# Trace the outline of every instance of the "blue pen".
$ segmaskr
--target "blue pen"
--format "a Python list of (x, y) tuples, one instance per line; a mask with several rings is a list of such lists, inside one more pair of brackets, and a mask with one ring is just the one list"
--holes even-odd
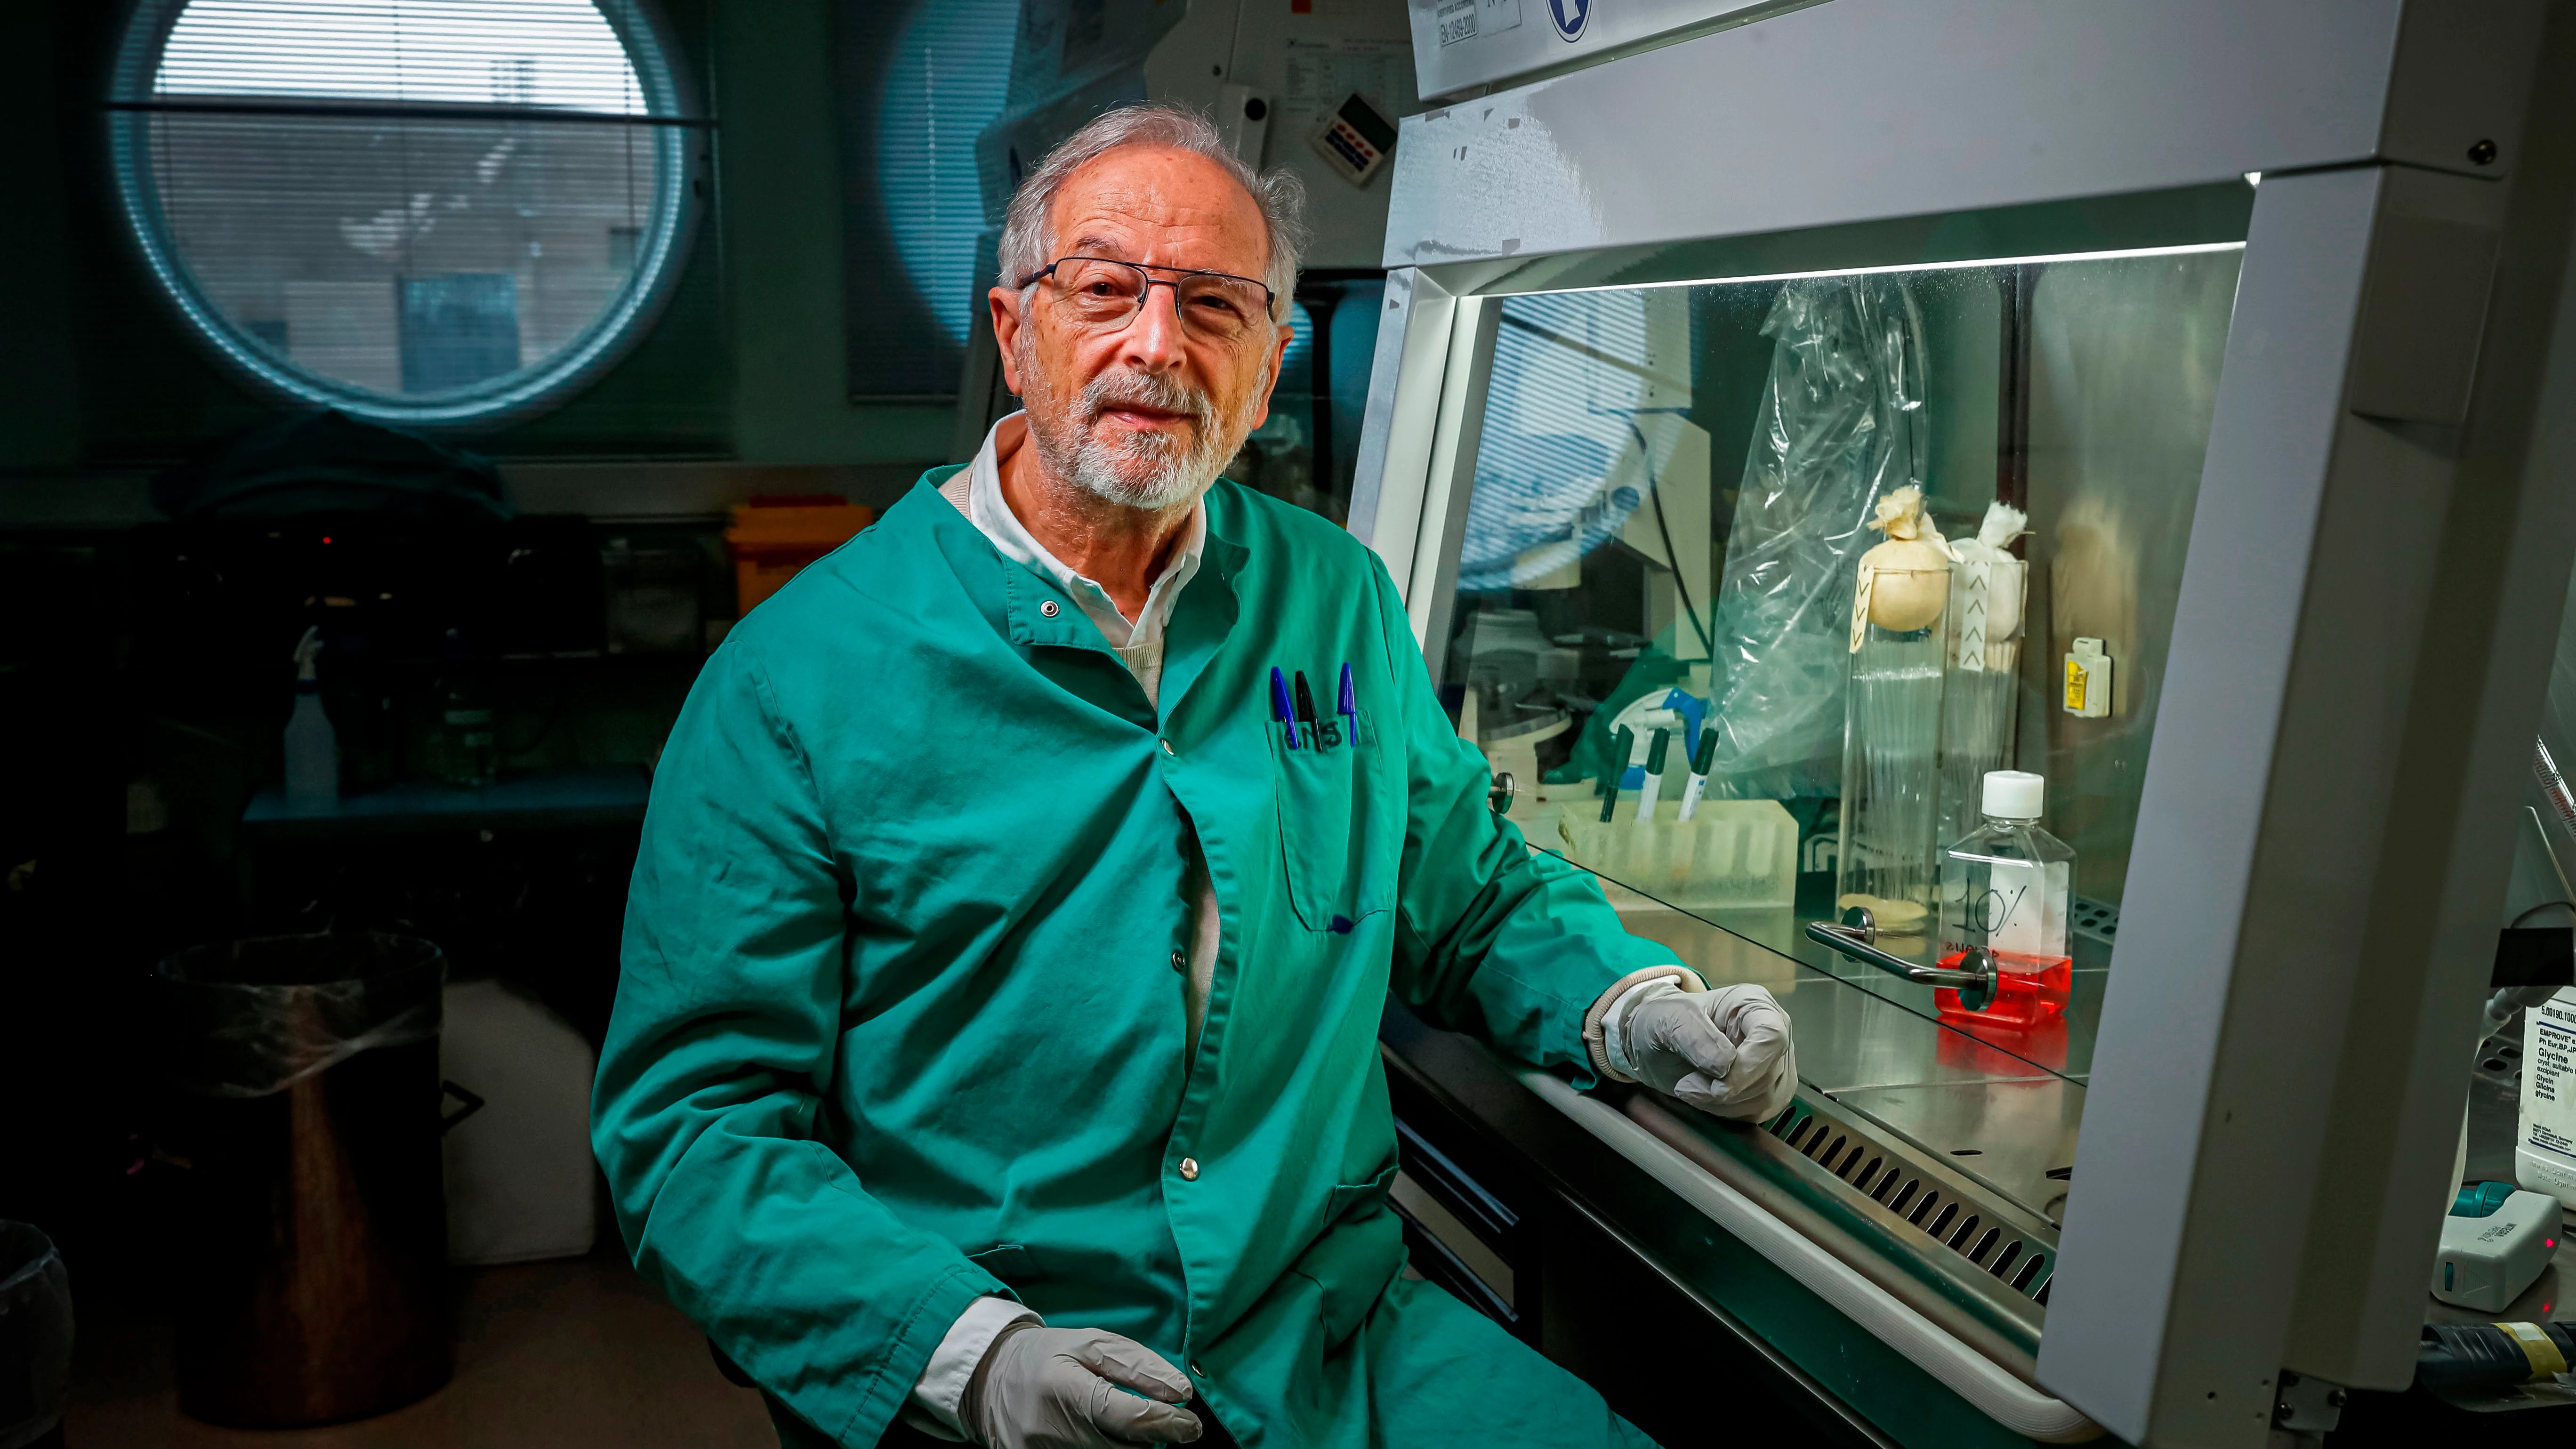
[(1300, 747), (1296, 722), (1286, 679), (1281, 669), (1274, 666), (1271, 673), (1275, 717), (1286, 728), (1288, 749), (1295, 750)]
[(1347, 720), (1346, 738), (1353, 747), (1359, 743), (1359, 730), (1352, 668), (1347, 662), (1340, 666), (1337, 712)]

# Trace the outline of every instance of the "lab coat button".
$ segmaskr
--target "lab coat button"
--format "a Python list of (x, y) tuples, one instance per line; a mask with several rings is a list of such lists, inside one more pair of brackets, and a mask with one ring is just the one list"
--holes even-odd
[(1168, 756), (1176, 757), (1176, 752), (1168, 739), (1162, 739), (1159, 743), (1164, 753)]
[(1187, 959), (1184, 952), (1175, 949), (1171, 956), (1171, 966), (1177, 972), (1186, 972), (1187, 966)]
[(1209, 1376), (1200, 1364), (1194, 1362), (1189, 1365), (1189, 1372), (1194, 1376), (1201, 1379), (1205, 1379)]
[(1195, 1181), (1199, 1175), (1199, 1166), (1194, 1158), (1184, 1157), (1179, 1164), (1179, 1173), (1185, 1181)]
[(1060, 611), (1060, 605), (1055, 601), (1050, 599), (1042, 602), (1038, 608), (1043, 617), (1051, 619), (1057, 617)]

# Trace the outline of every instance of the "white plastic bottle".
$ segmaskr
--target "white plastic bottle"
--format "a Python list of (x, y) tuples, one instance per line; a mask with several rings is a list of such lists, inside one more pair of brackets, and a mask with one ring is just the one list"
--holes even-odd
[(1984, 947), (1993, 954), (2000, 976), (1996, 998), (1983, 1010), (1969, 1011), (1952, 988), (1935, 990), (1939, 1012), (2026, 1028), (2065, 1011), (2071, 988), (2068, 911), (2074, 851), (2040, 826), (2045, 794), (2044, 777), (2027, 771), (1995, 770), (1983, 775), (1980, 826), (1944, 851), (1940, 862), (1938, 939), (1942, 965), (1955, 965), (1970, 948)]
[(2576, 987), (2559, 989), (2551, 998), (2524, 1011), (2524, 1047), (2518, 1135), (2515, 1152), (2515, 1177), (2520, 1188), (2554, 1195), (2563, 1206), (2576, 1210)]
[(316, 661), (322, 647), (317, 626), (308, 628), (293, 654), (298, 667), (295, 704), (283, 737), (285, 792), (290, 809), (325, 810), (336, 804), (339, 794), (339, 751), (335, 733), (319, 697)]

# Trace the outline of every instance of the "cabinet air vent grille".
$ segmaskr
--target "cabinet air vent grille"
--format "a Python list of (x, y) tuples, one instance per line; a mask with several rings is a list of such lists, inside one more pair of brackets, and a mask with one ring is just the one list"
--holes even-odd
[(1901, 1155), (1886, 1150), (1849, 1129), (1821, 1119), (1798, 1103), (1766, 1126), (1765, 1130), (1932, 1240), (2010, 1286), (2017, 1293), (2045, 1306), (2054, 1255), (2044, 1243), (2023, 1240), (2011, 1227), (1986, 1224), (1975, 1205), (1948, 1193), (1946, 1186), (1911, 1169)]

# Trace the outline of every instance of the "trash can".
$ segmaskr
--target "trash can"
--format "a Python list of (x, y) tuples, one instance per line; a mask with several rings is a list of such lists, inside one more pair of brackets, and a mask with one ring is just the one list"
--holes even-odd
[(42, 1449), (63, 1444), (59, 1426), (67, 1405), (73, 1323), (67, 1271), (47, 1236), (28, 1224), (0, 1220), (0, 1449)]
[[(161, 962), (154, 985), (173, 1095), (164, 1151), (183, 1164), (176, 1350), (180, 1408), (203, 1421), (250, 1428), (311, 1425), (372, 1416), (417, 1400), (445, 1384), (452, 1372), (440, 1134), (477, 1102), (439, 1077), (438, 1046), (445, 961), (436, 945), (414, 938), (371, 932), (261, 938), (194, 948)], [(443, 1093), (468, 1105), (442, 1123)]]

